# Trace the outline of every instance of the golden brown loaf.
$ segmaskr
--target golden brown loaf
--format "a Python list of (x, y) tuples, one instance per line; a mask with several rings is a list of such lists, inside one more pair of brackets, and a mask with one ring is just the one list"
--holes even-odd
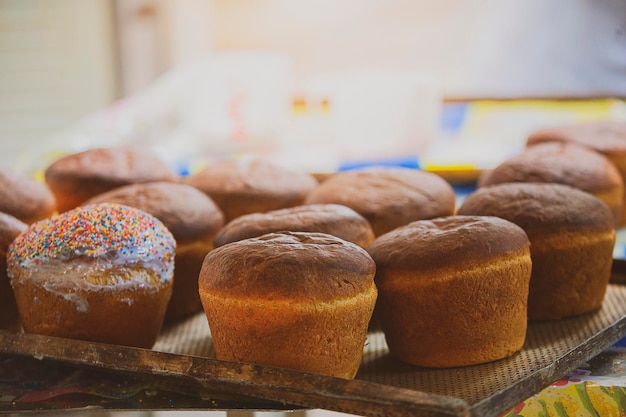
[(255, 363), (347, 378), (354, 377), (360, 364), (369, 321), (375, 304), (377, 292), (374, 282), (375, 264), (366, 251), (356, 245), (330, 235), (305, 232), (286, 232), (265, 235), (228, 244), (211, 251), (205, 259), (199, 280), (200, 294), (207, 317), (218, 359)]
[(416, 221), (398, 228), (376, 239), (368, 250), (375, 262), (377, 269), (375, 281), (379, 291), (376, 313), (385, 335), (391, 354), (401, 360), (415, 365), (433, 367), (455, 367), (487, 362), (510, 356), (521, 349), (524, 343), (527, 326), (527, 302), (531, 263), (528, 237), (521, 228), (510, 222), (494, 217), (470, 216), (451, 216), (429, 220)]
[(604, 203), (590, 194), (571, 187), (559, 184), (519, 183), (510, 183), (483, 187), (469, 195), (458, 210), (459, 215), (488, 215), (502, 217), (522, 227), (530, 238), (533, 269), (529, 294), (529, 318), (533, 320), (559, 319), (595, 310), (601, 307), (610, 276), (615, 235), (612, 213)]
[(171, 293), (175, 242), (171, 234), (159, 220), (145, 212), (127, 206), (106, 203), (80, 207), (31, 225), (10, 244), (7, 257), (8, 273), (14, 293), (22, 325), (26, 332), (68, 338), (148, 348), (154, 344), (159, 333)]
[[(578, 144), (587, 147), (604, 155), (616, 166), (625, 184), (626, 182), (626, 122), (620, 121), (599, 121), (595, 122), (590, 122), (566, 125), (550, 128), (542, 129), (534, 132), (527, 138), (527, 146), (532, 146), (539, 143), (548, 142), (569, 142)], [(626, 224), (626, 193), (625, 193), (623, 207), (620, 224)]]
[(374, 240), (374, 234), (369, 223), (365, 218), (346, 206), (334, 204), (311, 204), (272, 211), (265, 213), (254, 213), (242, 216), (231, 221), (216, 234), (215, 241), (215, 247), (247, 238), (256, 237), (273, 232), (288, 231), (317, 232), (330, 234), (351, 242), (365, 248)]
[(556, 183), (568, 185), (591, 193), (608, 205), (614, 216), (615, 224), (619, 224), (624, 197), (624, 183), (618, 170), (606, 157), (597, 152), (573, 143), (557, 142), (547, 142), (538, 144), (528, 148), (521, 154), (506, 160), (492, 170), (484, 171), (479, 178), (478, 185), (482, 186), (510, 182), (525, 182)]
[(19, 317), (14, 295), (10, 285), (7, 273), (7, 266), (6, 257), (9, 246), (18, 235), (26, 229), (27, 225), (13, 216), (0, 212), (0, 329), (15, 329), (19, 328)]
[(49, 217), (55, 213), (56, 209), (56, 204), (54, 196), (47, 186), (24, 174), (8, 168), (0, 168), (0, 211), (9, 214), (25, 223), (30, 224), (42, 219)]
[(85, 204), (103, 203), (108, 202), (127, 205), (149, 213), (159, 219), (172, 233), (177, 243), (175, 261), (173, 290), (166, 314), (166, 321), (175, 320), (203, 311), (198, 292), (198, 276), (205, 256), (213, 247), (213, 240), (217, 231), (225, 224), (222, 212), (210, 198), (198, 190), (188, 185), (168, 182), (148, 183), (136, 184), (120, 187), (90, 199)]
[(450, 215), (454, 214), (455, 204), (455, 195), (451, 186), (443, 179), (435, 174), (418, 170), (395, 168), (373, 169), (337, 173), (326, 180), (308, 194), (305, 200), (306, 204), (334, 203), (348, 206), (367, 219), (372, 226), (374, 233), (378, 236), (412, 221)]
[(292, 170), (262, 159), (255, 158), (238, 160), (228, 159), (218, 161), (211, 164), (199, 172), (182, 180), (186, 183), (198, 189), (211, 197), (222, 210), (227, 222), (244, 214), (263, 212), (300, 205), (307, 193), (317, 185), (315, 178), (309, 174)]
[(64, 156), (53, 162), (45, 171), (45, 179), (56, 198), (59, 212), (63, 212), (78, 206), (94, 196), (124, 185), (157, 181), (176, 181), (177, 177), (171, 170), (157, 155), (147, 148), (131, 147), (112, 147), (110, 148), (94, 148)]

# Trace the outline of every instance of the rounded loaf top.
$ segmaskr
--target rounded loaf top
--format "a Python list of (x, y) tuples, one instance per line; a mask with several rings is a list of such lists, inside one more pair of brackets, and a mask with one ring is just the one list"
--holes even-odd
[(535, 182), (558, 183), (572, 186), (590, 192), (598, 192), (623, 187), (623, 181), (617, 169), (604, 155), (574, 143), (560, 142), (547, 142), (537, 144), (528, 148), (522, 153), (503, 162), (492, 170), (483, 171), (479, 179), (479, 186), (510, 182)]
[(56, 202), (53, 194), (46, 184), (39, 182), (25, 174), (5, 167), (0, 169), (0, 211), (11, 215), (29, 224), (52, 215), (56, 208)]
[(367, 252), (357, 245), (327, 234), (310, 232), (283, 232), (268, 234), (227, 244), (211, 251), (205, 258), (199, 280), (200, 291), (222, 294), (237, 298), (265, 298), (269, 300), (301, 299), (306, 300), (328, 301), (354, 296), (370, 289), (375, 273), (375, 264)]
[(165, 281), (172, 279), (175, 242), (171, 233), (159, 220), (149, 214), (134, 208), (114, 203), (106, 203), (80, 207), (42, 221), (33, 224), (14, 240), (8, 251), (8, 259), (9, 271), (16, 269), (27, 270), (41, 267), (62, 265), (71, 269), (73, 259), (78, 261), (94, 270), (103, 270), (131, 266), (142, 265), (152, 270)]
[(622, 154), (626, 153), (626, 122), (620, 121), (595, 121), (590, 122), (567, 125), (541, 129), (531, 133), (527, 139), (527, 145), (533, 145), (541, 142), (556, 141), (574, 142), (588, 147), (603, 153), (617, 153)]
[(442, 178), (435, 174), (421, 170), (397, 168), (372, 168), (367, 170), (342, 172), (332, 175), (307, 195), (305, 204), (334, 203), (350, 207), (368, 220), (377, 236), (381, 235), (397, 227), (412, 221), (450, 215), (454, 213), (455, 195), (453, 188)]
[(372, 228), (366, 219), (348, 207), (336, 204), (311, 204), (276, 210), (264, 213), (253, 213), (239, 217), (231, 221), (217, 233), (214, 243), (216, 247), (239, 240), (263, 235), (268, 233), (284, 231), (314, 232), (327, 233), (357, 244), (362, 247), (367, 246), (374, 238)]
[(48, 166), (45, 172), (46, 179), (73, 179), (77, 178), (92, 179), (101, 179), (111, 182), (117, 181), (120, 185), (139, 182), (158, 181), (175, 181), (177, 177), (165, 162), (149, 149), (136, 147), (112, 147), (108, 148), (93, 148), (83, 151), (66, 155), (56, 160)]
[(461, 264), (467, 267), (506, 256), (519, 255), (529, 250), (530, 243), (526, 233), (518, 226), (504, 219), (488, 216), (450, 216), (427, 220), (419, 220), (398, 228), (379, 237), (367, 249), (379, 268), (392, 269), (426, 270), (453, 267)]
[(486, 215), (502, 217), (520, 226), (530, 235), (538, 232), (543, 234), (552, 232), (609, 231), (614, 228), (614, 221), (612, 213), (606, 204), (587, 192), (563, 184), (535, 183), (504, 183), (480, 188), (468, 196), (458, 210), (458, 214), (469, 215)]
[(87, 201), (85, 205), (108, 202), (121, 204), (133, 207), (151, 214), (160, 220), (174, 236), (178, 243), (184, 243), (215, 234), (224, 223), (224, 217), (221, 211), (210, 197), (193, 187), (184, 184), (168, 182), (152, 182), (150, 183), (132, 184), (127, 186), (119, 187), (94, 197)]

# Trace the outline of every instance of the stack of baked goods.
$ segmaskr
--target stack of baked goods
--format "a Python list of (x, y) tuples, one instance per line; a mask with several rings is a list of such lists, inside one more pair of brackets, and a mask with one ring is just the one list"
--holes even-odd
[[(529, 147), (540, 143), (551, 142), (557, 142), (574, 143), (586, 147), (603, 155), (611, 161), (617, 169), (626, 184), (626, 122), (614, 120), (605, 120), (582, 123), (571, 124), (537, 130), (527, 137), (527, 146)], [(619, 224), (626, 224), (626, 210), (624, 210)], [(626, 200), (626, 192), (624, 197)]]
[(1, 179), (42, 198), (34, 202), (14, 193), (30, 210), (0, 209), (14, 217), (0, 216), (0, 251), (6, 250), (8, 279), (0, 277), (0, 296), (12, 295), (25, 332), (151, 348), (165, 320), (173, 322), (199, 312), (207, 316), (217, 358), (283, 367), (347, 378), (356, 376), (373, 311), (385, 335), (391, 355), (409, 364), (432, 367), (468, 366), (512, 356), (524, 345), (528, 320), (555, 320), (600, 309), (610, 274), (616, 221), (622, 214), (624, 183), (610, 158), (576, 144), (537, 144), (480, 177), (480, 186), (455, 212), (456, 196), (450, 184), (436, 174), (414, 169), (376, 168), (333, 174), (319, 182), (310, 174), (286, 169), (258, 158), (216, 161), (191, 176), (179, 178), (150, 152), (135, 148), (95, 149), (64, 157), (47, 167), (45, 184)]
[(592, 194), (608, 205), (613, 214), (615, 223), (619, 225), (624, 199), (624, 182), (619, 172), (612, 162), (603, 155), (590, 149), (574, 143), (560, 142), (543, 142), (529, 147), (520, 154), (504, 161), (492, 170), (486, 170), (479, 176), (478, 183), (479, 187), (496, 184), (514, 182), (531, 182), (563, 184), (578, 188)]

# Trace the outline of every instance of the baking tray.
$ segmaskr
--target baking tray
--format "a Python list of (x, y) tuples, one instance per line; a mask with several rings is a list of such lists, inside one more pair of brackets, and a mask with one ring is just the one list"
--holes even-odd
[(481, 365), (444, 369), (429, 369), (403, 364), (389, 355), (383, 334), (374, 328), (369, 332), (360, 369), (354, 381), (272, 367), (215, 360), (208, 326), (202, 314), (165, 328), (152, 350), (133, 348), (4, 331), (0, 331), (0, 352), (75, 365), (176, 380), (181, 383), (198, 384), (210, 391), (240, 396), (242, 405), (248, 403), (255, 409), (255, 399), (271, 402), (265, 404), (269, 409), (300, 408), (320, 408), (366, 416), (496, 416), (526, 399), (609, 347), (626, 335), (626, 277), (626, 262), (619, 260), (614, 263), (612, 278), (602, 308), (595, 312), (563, 320), (530, 324), (524, 348), (513, 357)]

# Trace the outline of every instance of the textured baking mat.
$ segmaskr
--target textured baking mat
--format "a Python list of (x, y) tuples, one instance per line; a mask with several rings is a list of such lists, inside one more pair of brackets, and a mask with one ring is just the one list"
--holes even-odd
[(178, 324), (165, 327), (153, 350), (138, 349), (18, 333), (0, 332), (0, 352), (153, 376), (157, 378), (172, 378), (181, 383), (201, 384), (208, 389), (242, 396), (243, 403), (250, 397), (303, 407), (324, 408), (353, 414), (371, 416), (495, 416), (531, 396), (615, 343), (626, 334), (626, 286), (611, 283), (608, 289), (603, 306), (599, 311), (564, 320), (530, 324), (525, 345), (522, 351), (510, 358), (480, 365), (445, 369), (428, 369), (403, 364), (390, 356), (382, 333), (374, 330), (369, 333), (360, 370), (355, 380), (347, 380), (270, 367), (220, 361), (216, 360), (206, 319), (201, 313)]

